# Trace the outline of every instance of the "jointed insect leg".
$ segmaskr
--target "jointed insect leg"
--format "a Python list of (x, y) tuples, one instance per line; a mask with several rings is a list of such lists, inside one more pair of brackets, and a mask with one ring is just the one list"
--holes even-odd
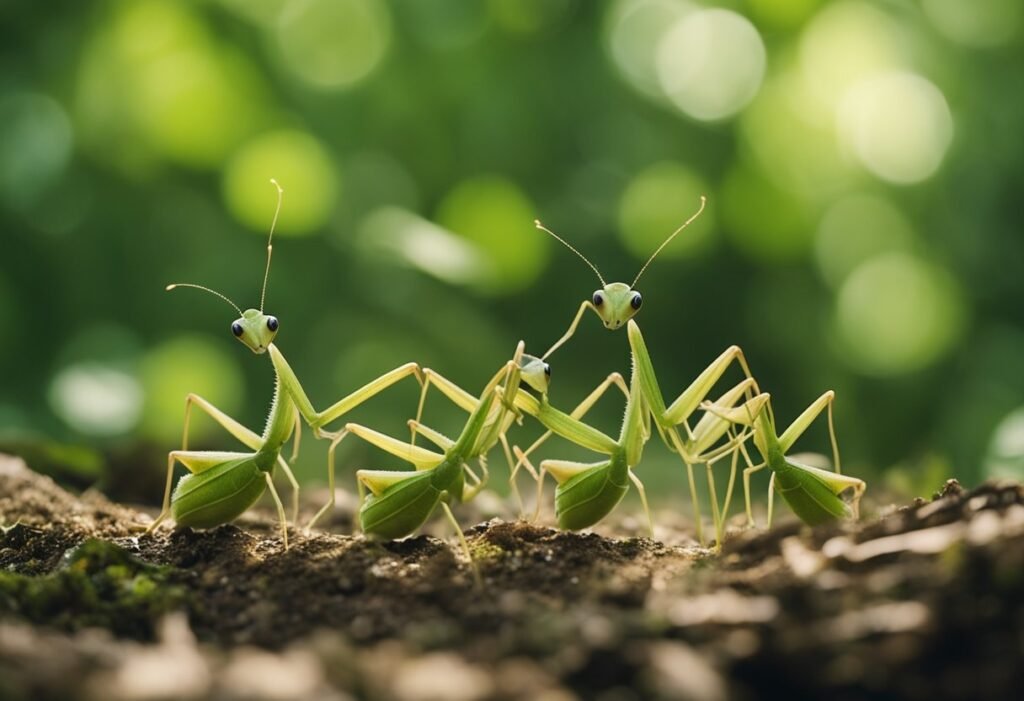
[(743, 455), (744, 460), (747, 465), (743, 472), (745, 503), (749, 526), (755, 527), (756, 523), (753, 514), (750, 495), (750, 479), (752, 475), (764, 469), (768, 465), (764, 461), (756, 465), (752, 461), (744, 443), (740, 443), (739, 449)]
[(281, 525), (281, 530), (284, 549), (287, 551), (289, 547), (287, 528), (287, 520), (283, 505), (273, 483), (272, 476), (268, 473), (263, 473), (269, 490), (277, 509)]
[(647, 519), (649, 529), (650, 537), (654, 539), (654, 531), (653, 520), (650, 512), (645, 490), (644, 486), (640, 480), (631, 469), (628, 472), (629, 477), (637, 489), (640, 496), (643, 509)]
[(541, 358), (542, 360), (546, 360), (553, 352), (569, 340), (574, 334), (585, 311), (589, 308), (593, 309), (592, 303), (588, 300), (582, 303), (568, 329), (562, 337), (556, 341), (554, 345), (547, 350)]
[(479, 588), (483, 588), (483, 582), (477, 564), (473, 558), (463, 531), (459, 525), (447, 503), (442, 499), (441, 505), (448, 520), (454, 528), (462, 549), (467, 559), (472, 570), (475, 584)]
[(328, 483), (329, 497), (328, 501), (314, 516), (306, 526), (306, 531), (311, 530), (319, 519), (335, 505), (335, 452), (338, 446), (344, 438), (348, 435), (348, 431), (343, 430), (334, 435), (328, 450)]

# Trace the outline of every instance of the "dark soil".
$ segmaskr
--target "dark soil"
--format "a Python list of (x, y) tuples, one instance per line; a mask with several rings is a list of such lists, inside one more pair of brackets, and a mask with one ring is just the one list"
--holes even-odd
[(149, 537), (137, 529), (150, 518), (89, 492), (77, 498), (14, 459), (0, 457), (0, 699), (400, 699), (404, 700), (545, 699), (900, 699), (1020, 698), (1024, 678), (1024, 487), (1014, 483), (987, 483), (967, 492), (952, 480), (939, 495), (857, 524), (807, 529), (790, 520), (768, 532), (735, 530), (720, 554), (697, 547), (684, 531), (664, 533), (665, 542), (562, 532), (522, 522), (489, 521), (466, 532), (486, 586), (476, 589), (469, 567), (447, 542), (426, 536), (382, 543), (355, 536), (293, 531), (291, 548), (285, 552), (272, 522), (257, 515), (207, 532), (163, 529)]

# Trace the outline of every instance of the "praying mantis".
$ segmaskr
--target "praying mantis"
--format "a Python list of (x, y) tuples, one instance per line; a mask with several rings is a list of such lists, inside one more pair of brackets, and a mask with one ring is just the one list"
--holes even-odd
[[(762, 462), (754, 466), (745, 445), (739, 446), (747, 466), (743, 473), (746, 510), (749, 526), (755, 525), (750, 498), (750, 476), (767, 467), (771, 472), (768, 507), (767, 526), (771, 525), (775, 491), (779, 492), (796, 515), (808, 525), (817, 525), (834, 519), (859, 517), (859, 501), (866, 488), (864, 480), (841, 474), (839, 451), (836, 440), (832, 410), (835, 394), (831, 389), (824, 393), (797, 417), (780, 437), (777, 433), (775, 421), (768, 394), (760, 395), (763, 399), (759, 410), (751, 412), (739, 412), (735, 409), (711, 403), (703, 404), (706, 410), (730, 421), (753, 428), (753, 441), (762, 457)], [(826, 407), (833, 458), (834, 472), (800, 463), (787, 455), (789, 449)], [(845, 493), (851, 494), (848, 500), (842, 499)]]
[[(548, 368), (536, 358), (523, 354), (524, 344), (520, 341), (512, 358), (489, 380), (478, 398), (471, 397), (462, 389), (435, 373), (426, 375), (459, 405), (470, 412), (460, 436), (455, 441), (422, 424), (419, 418), (409, 421), (415, 435), (422, 435), (444, 451), (439, 453), (391, 437), (359, 424), (349, 423), (334, 437), (328, 451), (329, 470), (333, 473), (335, 450), (346, 436), (352, 434), (412, 464), (415, 471), (358, 470), (356, 474), (360, 497), (359, 523), (364, 534), (385, 538), (400, 538), (415, 532), (426, 522), (439, 504), (456, 533), (463, 551), (470, 563), (478, 587), (482, 582), (464, 535), (447, 502), (451, 500), (462, 502), (472, 499), (487, 483), (485, 455), (503, 437), (516, 411), (500, 397), (498, 390), (500, 382), (514, 394), (524, 379), (533, 387), (546, 388)], [(485, 474), (480, 478), (469, 468), (468, 461), (479, 459)], [(421, 412), (428, 385), (425, 380), (420, 403)], [(466, 484), (465, 474), (470, 474), (473, 484)]]
[[(749, 476), (768, 465), (779, 478), (780, 490), (805, 507), (796, 514), (809, 521), (821, 515), (806, 502), (815, 500), (810, 493), (823, 500), (816, 486), (824, 477), (810, 467), (775, 457), (781, 440), (775, 437), (773, 420), (761, 416), (771, 417), (767, 394), (761, 394), (741, 349), (734, 345), (725, 350), (670, 404), (666, 403), (659, 386), (645, 341), (633, 317), (642, 306), (642, 297), (635, 287), (643, 273), (660, 252), (704, 211), (707, 199), (702, 196), (699, 209), (667, 238), (643, 265), (632, 283), (607, 283), (595, 265), (573, 246), (537, 221), (535, 226), (558, 240), (584, 261), (596, 274), (602, 287), (581, 304), (568, 329), (543, 356), (544, 360), (571, 338), (588, 307), (597, 314), (606, 328), (614, 330), (626, 325), (633, 364), (633, 376), (627, 409), (627, 418), (634, 403), (645, 406), (667, 448), (678, 454), (686, 467), (698, 540), (704, 542), (703, 525), (693, 472), (693, 464), (705, 463), (716, 538), (720, 545), (724, 536), (724, 524), (734, 485), (737, 454), (741, 449), (749, 467), (744, 472), (745, 491), (749, 515)], [(733, 457), (730, 478), (723, 507), (719, 509), (712, 466), (730, 453)], [(712, 403), (704, 402), (707, 396), (733, 362), (739, 366), (746, 378)], [(764, 459), (763, 464), (755, 466), (743, 448), (752, 431)], [(838, 516), (848, 513), (838, 496), (833, 494), (834, 500), (821, 507)], [(690, 428), (689, 419), (698, 408), (706, 411), (694, 429)], [(546, 461), (557, 480), (561, 476), (555, 471), (565, 467), (557, 461)], [(564, 432), (564, 436), (578, 443), (577, 426)], [(750, 429), (737, 434), (730, 429), (733, 423)], [(792, 428), (792, 441), (803, 431)], [(723, 445), (716, 445), (727, 433), (729, 437)], [(827, 485), (835, 486), (838, 482), (832, 476)]]
[[(702, 196), (699, 209), (663, 241), (641, 268), (632, 283), (607, 283), (597, 267), (572, 245), (536, 220), (535, 226), (560, 242), (585, 262), (595, 273), (602, 285), (589, 299), (582, 302), (567, 331), (541, 356), (545, 360), (572, 337), (586, 311), (590, 308), (597, 314), (606, 328), (614, 330), (627, 324), (638, 400), (648, 411), (664, 443), (682, 459), (686, 467), (695, 517), (698, 539), (704, 542), (702, 521), (692, 465), (703, 462), (708, 465), (709, 488), (716, 531), (721, 541), (723, 518), (719, 512), (711, 470), (712, 464), (738, 446), (741, 437), (732, 437), (723, 447), (713, 448), (714, 444), (728, 432), (728, 424), (707, 420), (699, 435), (689, 427), (688, 420), (734, 361), (739, 365), (746, 379), (718, 400), (732, 407), (745, 395), (750, 402), (759, 391), (739, 346), (731, 346), (706, 368), (697, 379), (670, 404), (666, 404), (655, 375), (649, 353), (639, 328), (632, 318), (642, 306), (642, 295), (634, 288), (647, 268), (664, 248), (702, 213), (706, 205), (706, 198)], [(683, 426), (684, 436), (679, 433), (678, 426)], [(746, 410), (754, 410), (756, 406), (748, 406)], [(713, 424), (715, 431), (708, 429)]]
[[(298, 446), (300, 420), (305, 420), (317, 436), (332, 436), (323, 427), (403, 378), (412, 376), (422, 383), (417, 363), (408, 363), (384, 374), (320, 412), (315, 410), (292, 369), (274, 343), (280, 325), (277, 317), (264, 313), (264, 306), (273, 248), (272, 240), (283, 198), (283, 188), (272, 178), (279, 199), (268, 237), (266, 264), (259, 309), (242, 310), (226, 296), (208, 287), (190, 283), (173, 283), (165, 289), (192, 288), (212, 294), (226, 301), (240, 315), (230, 326), (234, 336), (255, 354), (268, 353), (275, 373), (275, 389), (264, 433), (258, 435), (198, 395), (189, 394), (186, 401), (182, 449), (169, 452), (162, 511), (146, 530), (151, 533), (170, 514), (179, 526), (208, 528), (232, 521), (252, 506), (265, 490), (269, 491), (277, 507), (283, 544), (288, 547), (287, 517), (272, 478), (274, 467), (279, 465), (293, 488), (293, 521), (297, 520), (299, 487), (287, 463), (281, 455), (282, 446), (295, 435), (294, 459)], [(189, 423), (192, 405), (199, 407), (252, 452), (188, 450)], [(332, 470), (328, 475), (331, 487), (329, 500), (310, 521), (309, 528), (334, 504), (333, 475)], [(176, 463), (181, 463), (189, 472), (178, 483), (172, 495), (173, 470)]]

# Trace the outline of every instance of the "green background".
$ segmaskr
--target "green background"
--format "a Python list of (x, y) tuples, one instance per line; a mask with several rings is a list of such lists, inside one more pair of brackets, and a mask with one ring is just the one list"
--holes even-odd
[[(312, 1), (182, 1), (2, 3), (0, 102), (0, 446), (33, 456), (33, 463), (128, 498), (157, 500), (166, 451), (179, 446), (185, 393), (195, 391), (258, 430), (271, 397), (271, 366), (231, 338), (229, 306), (194, 291), (164, 292), (169, 281), (209, 284), (245, 307), (257, 306), (276, 177), (286, 190), (265, 308), (282, 320), (278, 344), (319, 408), (400, 363), (415, 359), (476, 392), (523, 338), (538, 353), (557, 338), (598, 283), (583, 262), (532, 227), (537, 217), (585, 252), (609, 280), (631, 281), (650, 252), (708, 196), (707, 212), (665, 250), (637, 285), (646, 303), (638, 316), (664, 390), (674, 396), (728, 344), (739, 343), (784, 423), (828, 388), (837, 390), (836, 419), (846, 472), (922, 494), (952, 475), (971, 484), (991, 474), (1022, 474), (1024, 441), (1024, 241), (1021, 230), (1024, 148), (1024, 7), (1016, 0), (875, 1), (753, 0), (703, 5), (669, 0)], [(569, 408), (611, 371), (629, 372), (627, 339), (587, 316), (573, 341), (554, 356), (553, 403)], [(411, 381), (355, 412), (351, 418), (401, 436), (417, 395)], [(651, 444), (639, 474), (684, 504), (679, 467), (662, 447)], [(344, 486), (353, 467), (397, 467), (396, 461), (350, 441), (342, 451)], [(196, 420), (193, 447), (228, 449), (235, 444), (209, 421)], [(303, 479), (323, 479), (324, 448), (307, 441), (298, 471)], [(434, 398), (427, 422), (454, 435), (461, 417)], [(608, 398), (593, 414), (594, 422), (612, 432), (621, 414), (621, 400)], [(820, 426), (799, 445), (808, 451), (829, 452)], [(552, 440), (546, 457), (583, 457), (585, 453)], [(529, 424), (512, 437), (521, 444), (539, 432)]]

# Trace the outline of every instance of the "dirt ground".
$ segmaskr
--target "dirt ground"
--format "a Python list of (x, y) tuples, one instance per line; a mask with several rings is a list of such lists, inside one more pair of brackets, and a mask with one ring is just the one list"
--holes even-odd
[[(469, 568), (449, 543), (426, 535), (388, 543), (329, 532), (293, 533), (286, 552), (271, 520), (259, 514), (209, 531), (160, 529), (153, 537), (140, 535), (136, 526), (150, 518), (90, 492), (76, 497), (14, 459), (0, 456), (0, 699), (397, 699), (402, 701), (508, 699), (627, 701), (633, 699), (920, 699), (1019, 698), (1024, 680), (1024, 486), (991, 482), (966, 492), (952, 480), (934, 500), (880, 510), (884, 515), (855, 524), (808, 529), (789, 519), (769, 531), (734, 530), (719, 553), (697, 547), (679, 518), (659, 518), (658, 540), (561, 532), (523, 522), (487, 521), (466, 531), (486, 585), (476, 589)], [(329, 530), (348, 532), (344, 507)], [(628, 534), (634, 526), (628, 518), (608, 533)]]

